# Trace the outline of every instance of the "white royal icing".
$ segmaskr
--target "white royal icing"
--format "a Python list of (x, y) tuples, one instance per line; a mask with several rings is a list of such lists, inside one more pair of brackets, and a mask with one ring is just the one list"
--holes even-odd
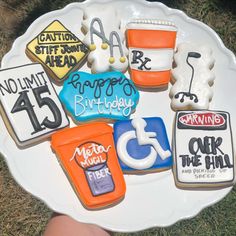
[[(172, 65), (173, 49), (169, 49), (165, 48), (161, 49), (148, 49), (138, 48), (129, 47), (129, 59), (130, 57), (129, 64), (130, 68), (132, 69), (144, 71), (163, 71), (170, 70), (172, 67)], [(142, 60), (142, 55), (146, 55), (144, 56), (150, 60), (144, 65), (146, 66), (141, 66), (143, 58)]]
[(183, 184), (199, 185), (203, 186), (207, 184), (211, 184), (226, 183), (234, 180), (234, 157), (230, 123), (230, 117), (228, 112), (200, 110), (198, 111), (186, 111), (178, 112), (176, 116), (175, 132), (173, 137), (176, 173), (177, 175), (177, 180)]
[(18, 144), (23, 146), (32, 142), (40, 140), (51, 134), (54, 131), (67, 126), (69, 122), (54, 88), (41, 64), (30, 64), (26, 65), (7, 69), (0, 71), (0, 99), (5, 113), (17, 138)]
[(196, 45), (188, 43), (183, 43), (178, 46), (177, 52), (174, 56), (174, 59), (176, 66), (172, 71), (172, 76), (174, 83), (170, 91), (171, 105), (174, 110), (197, 109), (206, 109), (209, 107), (209, 103), (213, 96), (213, 91), (211, 87), (215, 78), (212, 68), (214, 64), (214, 59), (212, 55), (212, 51), (209, 47), (202, 45)]
[[(128, 166), (134, 169), (140, 170), (145, 169), (152, 167), (156, 160), (157, 156), (158, 153), (163, 160), (171, 156), (171, 152), (168, 150), (163, 150), (158, 141), (155, 137), (158, 135), (154, 132), (146, 132), (144, 128), (148, 125), (147, 124), (145, 120), (141, 118), (134, 118), (131, 123), (133, 127), (134, 127), (136, 131), (131, 131), (133, 130), (123, 133), (119, 138), (117, 144), (117, 152), (120, 159)], [(133, 139), (137, 139), (139, 145), (151, 145), (150, 152), (146, 157), (138, 160), (130, 156), (127, 150), (127, 143)]]
[[(115, 70), (123, 72), (127, 71), (128, 64), (128, 60), (126, 57), (128, 53), (127, 49), (124, 44), (124, 34), (121, 33), (120, 28), (120, 19), (118, 18), (116, 10), (112, 7), (108, 7), (104, 8), (99, 4), (94, 4), (91, 6), (87, 7), (84, 12), (84, 16), (85, 20), (82, 22), (83, 28), (86, 32), (83, 42), (89, 46), (95, 44), (96, 49), (92, 50), (88, 56), (88, 60), (91, 65), (91, 69), (93, 73), (102, 73), (108, 71)], [(101, 47), (103, 43), (108, 46), (105, 50)]]
[(161, 20), (155, 19), (133, 19), (127, 24), (126, 28), (129, 29), (149, 29), (154, 30), (152, 29), (159, 30), (165, 30), (176, 31), (177, 29), (174, 23), (170, 21)]

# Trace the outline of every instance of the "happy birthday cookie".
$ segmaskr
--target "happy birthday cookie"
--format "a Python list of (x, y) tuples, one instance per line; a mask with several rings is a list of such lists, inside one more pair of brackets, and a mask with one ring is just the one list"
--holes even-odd
[(66, 78), (69, 73), (79, 68), (86, 58), (89, 52), (88, 47), (80, 41), (80, 39), (70, 31), (59, 21), (55, 20), (49, 25), (38, 35), (30, 42), (27, 44), (26, 51), (27, 56), (33, 61), (40, 62), (45, 68), (49, 74), (55, 81), (59, 82)]
[(72, 116), (75, 121), (82, 122), (98, 119), (115, 120), (121, 120), (128, 119), (131, 114), (135, 109), (139, 99), (139, 93), (131, 80), (127, 79), (123, 73), (113, 71), (115, 72), (108, 72), (100, 74), (91, 74), (83, 72), (75, 72), (71, 73), (68, 79), (64, 82), (63, 87), (59, 95), (60, 98), (65, 107)]
[(127, 24), (126, 29), (127, 43), (129, 51), (129, 64), (130, 68), (131, 78), (137, 87), (152, 88), (163, 87), (167, 86), (170, 80), (170, 73), (171, 71), (175, 46), (177, 30), (176, 26), (170, 21), (166, 21), (150, 19), (136, 19), (131, 21)]
[(213, 96), (213, 91), (212, 87), (215, 77), (215, 76), (212, 70), (215, 61), (212, 54), (212, 50), (208, 46), (204, 45), (198, 45), (187, 43), (183, 43), (178, 46), (177, 53), (174, 55), (174, 59), (176, 66), (172, 71), (172, 75), (173, 85), (170, 91), (171, 102), (171, 106), (173, 110), (183, 110), (204, 109), (208, 109), (211, 100)]
[(158, 117), (154, 117), (150, 118), (134, 118), (133, 120), (123, 121), (119, 121), (114, 124), (114, 137), (116, 145), (116, 148), (122, 170), (126, 173), (145, 173), (157, 171), (162, 171), (168, 169), (172, 167), (172, 156), (168, 139), (166, 131), (165, 126), (162, 119)]
[(5, 69), (0, 71), (0, 95), (2, 114), (9, 130), (18, 145), (23, 146), (28, 145), (34, 142), (42, 140), (49, 136), (54, 132), (69, 125), (69, 122), (54, 88), (49, 79), (42, 65), (35, 63), (12, 68)]
[(110, 6), (103, 7), (99, 4), (94, 4), (86, 8), (84, 12), (84, 21), (82, 22), (83, 28), (86, 33), (83, 42), (88, 45), (91, 51), (88, 57), (88, 61), (91, 65), (92, 73), (101, 73), (114, 70), (122, 72), (126, 71), (128, 67), (128, 61), (127, 57), (128, 52), (125, 46), (124, 41), (124, 36), (120, 30), (120, 25), (121, 21), (118, 16), (116, 9)]
[(199, 110), (197, 111), (181, 111), (176, 114), (175, 129), (173, 139), (174, 167), (174, 171), (176, 183), (177, 186), (185, 188), (210, 187), (220, 187), (232, 185), (234, 178), (234, 154), (232, 138), (232, 132), (230, 122), (230, 116), (228, 112), (218, 111)]
[(114, 204), (121, 200), (124, 197), (126, 189), (124, 178), (117, 158), (112, 134), (113, 130), (112, 127), (104, 123), (91, 123), (89, 124), (85, 124), (74, 128), (66, 129), (53, 135), (51, 143), (53, 149), (56, 153), (57, 157), (63, 168), (71, 184), (78, 195), (84, 206), (90, 209), (96, 209)]

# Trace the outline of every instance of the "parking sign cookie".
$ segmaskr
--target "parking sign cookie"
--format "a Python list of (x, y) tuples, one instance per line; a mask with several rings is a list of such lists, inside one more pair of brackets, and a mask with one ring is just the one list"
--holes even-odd
[(113, 71), (115, 72), (109, 72), (98, 74), (91, 74), (83, 72), (77, 72), (71, 73), (68, 79), (64, 82), (63, 87), (59, 95), (62, 102), (75, 121), (84, 122), (96, 119), (119, 120), (123, 120), (128, 119), (131, 114), (135, 109), (139, 99), (139, 93), (132, 81), (125, 77), (125, 75), (120, 72)]
[(172, 167), (172, 156), (168, 139), (166, 132), (165, 126), (161, 118), (157, 117), (150, 118), (134, 118), (133, 120), (123, 121), (119, 121), (114, 124), (114, 137), (116, 145), (117, 152), (122, 170), (126, 173), (142, 173), (149, 172), (160, 171), (168, 169)]
[(52, 136), (51, 144), (54, 151), (56, 152), (58, 159), (62, 166), (69, 180), (85, 207), (92, 209), (96, 209), (108, 206), (116, 203), (124, 197), (126, 189), (124, 178), (117, 158), (112, 134), (114, 129), (105, 123), (92, 123), (78, 126), (78, 127), (68, 129), (58, 132)]
[(88, 47), (80, 41), (80, 39), (70, 31), (59, 21), (55, 20), (49, 25), (38, 35), (31, 42), (27, 44), (26, 51), (27, 56), (33, 61), (40, 62), (45, 68), (48, 73), (55, 81), (59, 82), (63, 80), (71, 71), (74, 71), (80, 67), (80, 66), (86, 58), (89, 51)]
[(199, 187), (218, 187), (231, 185), (234, 179), (234, 154), (232, 138), (232, 133), (230, 123), (230, 116), (228, 112), (218, 111), (199, 110), (197, 111), (183, 111), (177, 113), (176, 118), (173, 142), (174, 146), (173, 149), (175, 166), (174, 167), (175, 178), (177, 186), (190, 188)]
[(175, 110), (203, 109), (208, 109), (211, 100), (213, 96), (213, 91), (212, 87), (215, 77), (215, 76), (212, 70), (214, 63), (214, 59), (212, 55), (212, 50), (208, 46), (202, 45), (196, 45), (188, 43), (183, 43), (178, 46), (178, 52), (174, 55), (174, 59), (176, 66), (172, 71), (172, 78), (174, 83), (170, 91), (171, 103), (171, 107)]
[(23, 146), (41, 140), (50, 135), (56, 130), (60, 129), (67, 126), (69, 122), (57, 95), (46, 73), (41, 64), (30, 64), (12, 68), (5, 69), (0, 71), (0, 97), (4, 119), (10, 131), (18, 145)]
[(118, 16), (115, 8), (107, 6), (105, 8), (99, 4), (100, 5), (94, 4), (84, 10), (84, 21), (82, 22), (83, 28), (86, 33), (85, 37), (83, 41), (86, 45), (88, 45), (91, 51), (88, 57), (88, 60), (91, 66), (92, 73), (101, 73), (114, 70), (122, 72), (126, 71), (128, 66), (127, 51), (124, 43), (124, 36), (120, 30), (120, 20)]

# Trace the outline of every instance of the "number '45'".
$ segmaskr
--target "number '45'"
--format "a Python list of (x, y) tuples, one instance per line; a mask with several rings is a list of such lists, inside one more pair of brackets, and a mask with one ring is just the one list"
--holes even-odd
[(48, 86), (44, 85), (46, 86), (43, 86), (32, 89), (34, 95), (39, 107), (48, 106), (48, 107), (51, 111), (53, 115), (54, 119), (53, 121), (50, 121), (47, 116), (44, 119), (41, 124), (40, 124), (38, 120), (37, 115), (34, 110), (34, 107), (30, 101), (28, 94), (28, 90), (23, 91), (19, 93), (20, 95), (18, 98), (11, 111), (11, 113), (14, 113), (22, 111), (26, 111), (33, 126), (34, 130), (35, 131), (31, 133), (34, 134), (43, 130), (47, 128), (54, 129), (60, 126), (62, 122), (61, 112), (55, 103), (51, 98), (47, 97), (41, 97), (41, 94), (46, 93), (51, 94), (48, 88)]

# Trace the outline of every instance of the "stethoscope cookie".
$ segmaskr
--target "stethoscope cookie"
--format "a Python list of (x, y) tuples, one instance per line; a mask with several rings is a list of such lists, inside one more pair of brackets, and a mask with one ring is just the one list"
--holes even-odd
[(166, 131), (165, 126), (161, 118), (155, 117), (150, 118), (134, 118), (133, 120), (123, 121), (119, 121), (114, 124), (114, 137), (116, 145), (116, 148), (122, 170), (126, 173), (143, 173), (166, 170), (172, 167), (172, 156), (168, 139)]
[(139, 93), (132, 81), (125, 77), (125, 75), (120, 72), (113, 71), (115, 72), (109, 72), (98, 74), (91, 74), (83, 72), (75, 72), (71, 73), (68, 79), (64, 82), (63, 87), (59, 95), (60, 98), (65, 107), (72, 116), (75, 121), (79, 122), (83, 122), (100, 119), (113, 120), (122, 120), (129, 119), (130, 116), (134, 111), (137, 105), (139, 98)]
[(5, 69), (0, 71), (0, 99), (3, 110), (2, 114), (13, 137), (18, 145), (23, 146), (42, 140), (49, 136), (54, 132), (69, 125), (67, 117), (54, 88), (42, 66), (42, 65), (35, 63), (12, 68)]
[(221, 111), (197, 110), (199, 111), (181, 111), (176, 114), (175, 128), (173, 136), (174, 171), (176, 183), (177, 186), (185, 188), (197, 188), (222, 187), (232, 185), (234, 178), (234, 153), (232, 139), (232, 134), (230, 122), (230, 117), (229, 113)]

